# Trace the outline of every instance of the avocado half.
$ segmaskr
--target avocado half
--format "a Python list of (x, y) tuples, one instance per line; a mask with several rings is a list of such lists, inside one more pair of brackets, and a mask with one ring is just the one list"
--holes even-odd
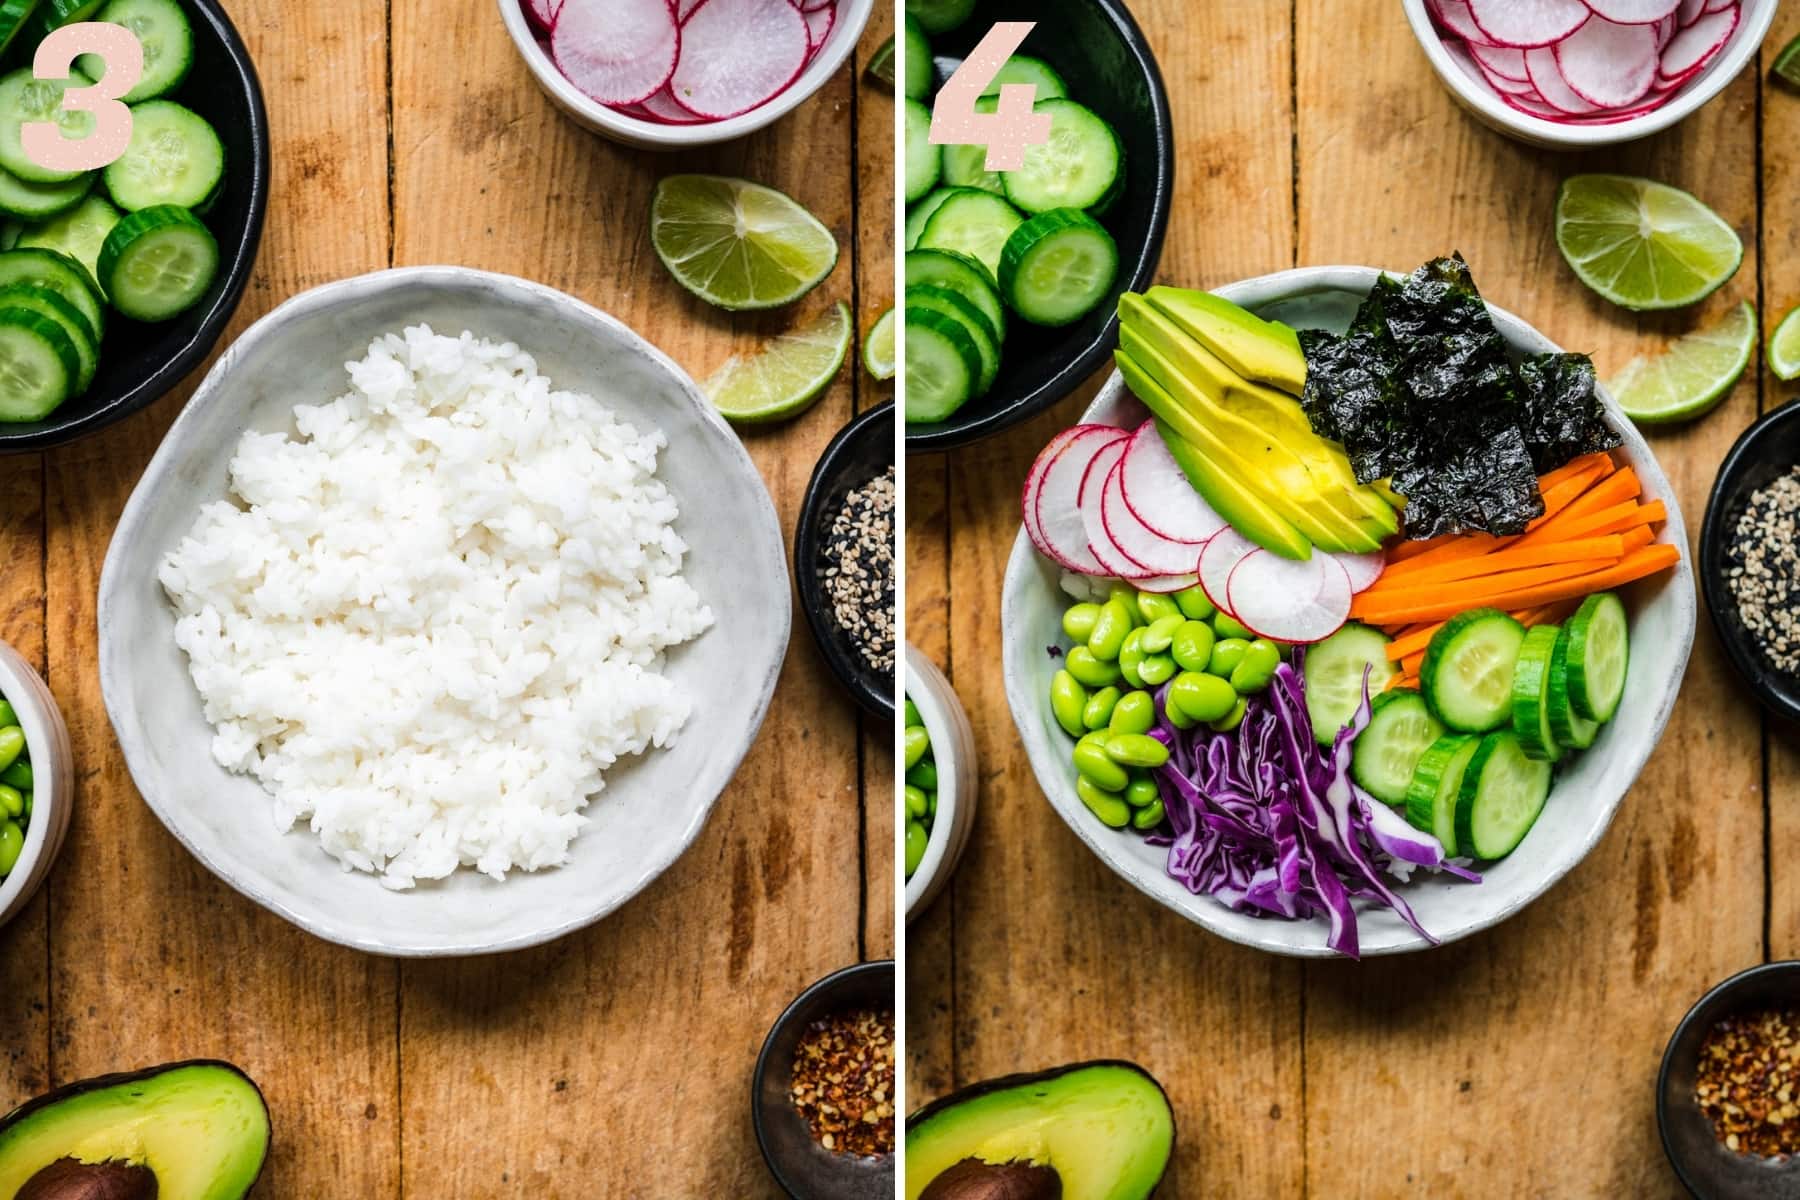
[(937, 1100), (910, 1116), (905, 1129), (906, 1200), (1143, 1200), (1151, 1195), (1164, 1176), (1173, 1149), (1175, 1129), (1171, 1106), (1161, 1086), (1141, 1067), (1124, 1061), (1095, 1061), (981, 1082)]
[(269, 1116), (260, 1090), (240, 1069), (221, 1061), (194, 1060), (76, 1082), (28, 1102), (0, 1120), (0, 1196), (23, 1200), (242, 1200), (260, 1175), (270, 1142)]

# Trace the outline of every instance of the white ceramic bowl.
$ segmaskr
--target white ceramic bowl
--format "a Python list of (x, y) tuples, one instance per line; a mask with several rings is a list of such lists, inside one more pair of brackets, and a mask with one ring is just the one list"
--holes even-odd
[(12, 704), (25, 735), (33, 776), (32, 812), (23, 847), (13, 870), (0, 883), (0, 925), (12, 920), (26, 905), (47, 876), (64, 842), (72, 811), (73, 756), (66, 725), (52, 694), (36, 671), (9, 646), (0, 643), (0, 695)]
[(914, 703), (929, 734), (939, 781), (937, 810), (925, 853), (916, 872), (905, 883), (904, 901), (907, 921), (926, 908), (946, 887), (968, 842), (975, 818), (978, 787), (974, 738), (966, 712), (947, 678), (929, 657), (909, 643), (906, 647), (905, 694)]
[(797, 79), (768, 103), (741, 115), (720, 121), (690, 125), (673, 125), (638, 119), (617, 111), (585, 95), (563, 76), (526, 18), (520, 0), (496, 0), (508, 32), (534, 78), (558, 106), (585, 127), (612, 140), (642, 149), (677, 150), (717, 144), (740, 138), (768, 126), (810, 98), (843, 66), (855, 47), (873, 11), (874, 0), (838, 0), (836, 22), (822, 46)]
[[(328, 284), (286, 302), (252, 326), (220, 358), (176, 420), (126, 506), (105, 561), (99, 594), (100, 672), (105, 704), (135, 783), (156, 815), (202, 863), (246, 896), (321, 937), (378, 954), (430, 956), (481, 953), (534, 945), (585, 926), (617, 908), (669, 866), (694, 840), (760, 728), (786, 650), (792, 613), (786, 560), (774, 506), (744, 447), (678, 366), (624, 325), (571, 296), (522, 280), (452, 266), (385, 271)], [(665, 671), (694, 698), (693, 714), (673, 745), (621, 763), (607, 773), (605, 790), (585, 811), (591, 823), (572, 844), (569, 864), (497, 882), (468, 868), (403, 893), (384, 889), (373, 875), (344, 872), (307, 828), (277, 832), (268, 797), (254, 779), (226, 772), (210, 756), (211, 731), (173, 633), (174, 613), (157, 580), (157, 565), (190, 527), (201, 504), (224, 497), (228, 464), (243, 430), (290, 430), (293, 404), (322, 402), (348, 390), (343, 364), (358, 359), (376, 334), (417, 323), (519, 343), (558, 386), (592, 393), (637, 428), (659, 427), (669, 438), (657, 471), (681, 507), (676, 529), (691, 547), (683, 572), (716, 613), (716, 627), (670, 653)], [(355, 664), (345, 663), (343, 687), (356, 687)]]
[[(1625, 439), (1619, 453), (1638, 473), (1647, 497), (1664, 501), (1669, 514), (1657, 540), (1680, 547), (1683, 557), (1672, 574), (1632, 586), (1623, 593), (1631, 614), (1632, 652), (1624, 703), (1593, 746), (1559, 767), (1555, 789), (1539, 820), (1511, 856), (1484, 867), (1479, 886), (1422, 872), (1401, 889), (1422, 923), (1444, 944), (1501, 922), (1549, 889), (1595, 847), (1653, 749), (1675, 703), (1692, 644), (1697, 604), (1687, 539), (1675, 493), (1643, 439), (1607, 396), (1607, 410)], [(1046, 696), (1058, 663), (1044, 651), (1060, 634), (1060, 616), (1068, 598), (1059, 590), (1059, 568), (1038, 555), (1021, 529), (1008, 564), (1003, 595), (1004, 679), (1014, 719), (1039, 784), (1064, 821), (1106, 864), (1146, 894), (1223, 937), (1274, 953), (1326, 957), (1326, 922), (1270, 919), (1232, 911), (1210, 897), (1194, 895), (1164, 872), (1166, 853), (1130, 831), (1112, 831), (1093, 818), (1076, 795), (1069, 740), (1051, 715)], [(1325, 267), (1284, 271), (1219, 288), (1218, 293), (1265, 316), (1299, 327), (1343, 328), (1378, 274), (1372, 267)], [(1359, 909), (1360, 949), (1364, 956), (1423, 950), (1432, 945), (1386, 909)], [(1146, 414), (1115, 372), (1081, 420), (1132, 427)], [(1492, 309), (1500, 332), (1516, 350), (1529, 353), (1558, 350), (1551, 341), (1509, 312)]]
[(1472, 73), (1448, 51), (1433, 24), (1425, 0), (1401, 0), (1407, 19), (1432, 67), (1460, 105), (1489, 127), (1528, 143), (1552, 149), (1579, 150), (1637, 140), (1675, 125), (1721, 92), (1754, 57), (1773, 21), (1779, 0), (1742, 0), (1741, 19), (1729, 42), (1702, 72), (1683, 86), (1670, 101), (1654, 111), (1609, 124), (1578, 125), (1557, 123), (1527, 114), (1505, 103), (1485, 80)]

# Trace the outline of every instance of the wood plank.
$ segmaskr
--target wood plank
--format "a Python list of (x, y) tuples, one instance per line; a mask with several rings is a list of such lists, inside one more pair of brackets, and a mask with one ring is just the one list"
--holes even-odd
[[(50, 1078), (49, 978), (50, 956), (49, 900), (46, 886), (0, 932), (0, 1026), (15, 1031), (0, 1062), (0, 1096), (22, 1099), (47, 1089)], [(46, 672), (45, 610), (44, 467), (42, 455), (32, 454), (10, 459), (0, 477), (0, 510), (7, 518), (0, 525), (0, 555), (11, 567), (0, 581), (0, 637), (42, 674)]]
[[(1125, 886), (1073, 837), (1042, 797), (1018, 744), (1001, 681), (1000, 602), (1004, 566), (1018, 528), (1017, 496), (1030, 461), (1050, 436), (1079, 416), (1099, 378), (1050, 411), (1009, 432), (951, 455), (948, 484), (950, 543), (949, 658), (975, 730), (983, 789), (976, 830), (954, 883), (952, 944), (927, 944), (910, 969), (955, 980), (953, 1070), (938, 1055), (915, 1073), (908, 1103), (921, 1103), (948, 1074), (955, 1083), (1091, 1057), (1126, 1057), (1142, 1062), (1167, 1086), (1182, 1125), (1177, 1157), (1164, 1188), (1169, 1195), (1199, 1195), (1219, 1179), (1246, 1196), (1297, 1195), (1302, 1181), (1299, 969), (1292, 963), (1260, 956), (1212, 937)], [(1134, 6), (1176, 96), (1178, 188), (1160, 277), (1200, 287), (1291, 265), (1293, 249), (1288, 124), (1290, 25), (1286, 4), (1195, 5), (1163, 0)]]
[[(375, 1197), (399, 1195), (395, 972), (393, 964), (326, 945), (245, 900), (212, 877), (169, 836), (135, 794), (105, 716), (97, 680), (94, 601), (100, 564), (121, 507), (166, 428), (191, 390), (192, 380), (169, 398), (108, 432), (47, 456), (48, 561), (47, 614), (50, 680), (67, 716), (77, 762), (76, 816), (49, 888), (55, 947), (50, 979), (51, 1083), (178, 1058), (213, 1055), (241, 1063), (262, 1086), (276, 1122), (273, 1152), (259, 1197), (316, 1196), (322, 1179), (338, 1194)], [(385, 111), (385, 22), (378, 7), (318, 8), (261, 0), (233, 5), (264, 82), (275, 142), (272, 199), (257, 273), (226, 341), (282, 297), (320, 281), (387, 265), (386, 128), (369, 115)]]
[[(408, 963), (401, 973), (407, 1191), (417, 1196), (775, 1196), (742, 1111), (753, 1061), (769, 1023), (803, 985), (858, 957), (861, 874), (856, 718), (850, 702), (833, 686), (797, 614), (789, 658), (763, 734), (695, 847), (645, 894), (590, 931), (498, 961)], [(626, 151), (585, 132), (556, 111), (528, 75), (486, 0), (396, 0), (393, 6), (397, 262), (452, 262), (527, 275), (585, 298), (639, 329), (700, 378), (730, 355), (854, 292), (849, 252), (833, 276), (794, 310), (756, 317), (724, 314), (687, 295), (668, 276), (647, 244), (647, 207), (654, 180), (672, 171), (713, 171), (765, 181), (791, 193), (853, 247), (851, 72), (768, 131), (730, 146), (669, 156)], [(847, 373), (815, 409), (791, 424), (745, 436), (789, 530), (816, 457), (853, 408)]]
[[(1675, 718), (1610, 831), (1588, 860), (1546, 897), (1496, 930), (1434, 954), (1361, 964), (1323, 963), (1307, 968), (1306, 1123), (1310, 1186), (1314, 1195), (1679, 1195), (1655, 1137), (1651, 1083), (1668, 1031), (1705, 985), (1761, 958), (1760, 767), (1756, 718), (1703, 628)], [(1614, 151), (1572, 157), (1529, 150), (1480, 127), (1455, 108), (1384, 0), (1298, 0), (1300, 261), (1408, 267), (1456, 247), (1467, 256), (1488, 299), (1528, 317), (1564, 344), (1592, 350), (1604, 378), (1663, 336), (1716, 317), (1739, 298), (1757, 296), (1755, 80), (1748, 74), (1678, 130)], [(1566, 174), (1616, 169), (1666, 180), (1699, 193), (1744, 234), (1749, 256), (1735, 279), (1695, 314), (1640, 320), (1590, 294), (1572, 276), (1552, 243), (1553, 192)], [(1707, 489), (1721, 456), (1755, 409), (1754, 385), (1743, 384), (1721, 411), (1690, 427), (1654, 435), (1651, 444), (1674, 483), (1695, 538)], [(1392, 1130), (1455, 1128), (1452, 1137), (1393, 1138)], [(1356, 62), (1371, 86), (1345, 88), (1344, 63)], [(1580, 1137), (1570, 1137), (1568, 1097), (1579, 1096)]]

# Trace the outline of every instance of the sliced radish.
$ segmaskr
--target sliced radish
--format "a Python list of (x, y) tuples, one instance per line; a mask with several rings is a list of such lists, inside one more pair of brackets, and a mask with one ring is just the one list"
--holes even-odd
[(706, 123), (707, 119), (699, 116), (681, 106), (673, 97), (669, 90), (665, 87), (643, 101), (639, 107), (652, 118), (665, 124), (680, 125), (689, 125)]
[(1167, 594), (1186, 590), (1198, 584), (1198, 576), (1193, 574), (1151, 577), (1133, 580), (1132, 584), (1138, 591), (1162, 594)]
[(810, 57), (811, 43), (805, 16), (787, 0), (703, 0), (681, 27), (680, 58), (668, 81), (678, 103), (702, 116), (723, 119), (752, 111), (779, 94), (801, 73)]
[(1704, 14), (1673, 38), (1661, 56), (1660, 74), (1666, 78), (1677, 79), (1700, 71), (1726, 43), (1735, 31), (1741, 10), (1734, 4), (1729, 7)]
[(1337, 553), (1330, 555), (1345, 571), (1350, 581), (1352, 593), (1360, 593), (1373, 585), (1379, 578), (1385, 566), (1385, 553), (1378, 551), (1360, 554)]
[(1544, 103), (1540, 95), (1513, 95), (1501, 93), (1500, 98), (1508, 105), (1523, 113), (1544, 120), (1560, 123), (1568, 123), (1580, 119)]
[(678, 20), (684, 23), (705, 0), (677, 0), (677, 12)]
[(1242, 559), (1261, 548), (1227, 526), (1208, 541), (1202, 551), (1198, 566), (1201, 586), (1212, 603), (1229, 615), (1232, 611), (1229, 606), (1228, 583), (1231, 573)]
[(1620, 24), (1653, 24), (1673, 14), (1679, 7), (1681, 0), (1583, 0), (1595, 15), (1607, 21)]
[(1705, 6), (1705, 0), (1681, 0), (1676, 15), (1676, 21), (1678, 28), (1684, 28), (1700, 16)]
[(1539, 94), (1529, 81), (1516, 81), (1491, 71), (1475, 60), (1471, 60), (1483, 78), (1494, 90), (1503, 94), (1536, 96)]
[(641, 103), (670, 80), (682, 51), (682, 37), (671, 0), (564, 0), (557, 11), (550, 52), (560, 72), (583, 93), (606, 105)]
[(1659, 60), (1654, 26), (1642, 24), (1617, 24), (1596, 16), (1554, 47), (1553, 52), (1559, 71), (1572, 90), (1598, 108), (1617, 109), (1628, 107), (1648, 93), (1657, 76)]
[(553, 33), (558, 13), (562, 5), (562, 0), (524, 0), (524, 11), (538, 29), (545, 33)]
[(1227, 524), (1196, 491), (1168, 449), (1153, 422), (1147, 421), (1137, 429), (1126, 453), (1121, 478), (1122, 496), (1136, 518), (1150, 530), (1169, 540), (1190, 543), (1197, 547)]
[(1734, 8), (1738, 6), (1739, 0), (1707, 0), (1703, 7), (1703, 12), (1709, 14), (1718, 12), (1728, 8)]
[(1235, 619), (1259, 636), (1290, 643), (1313, 643), (1324, 639), (1341, 628), (1349, 616), (1352, 597), (1349, 575), (1330, 555), (1316, 554), (1308, 560), (1287, 559), (1260, 548), (1242, 558), (1229, 575), (1228, 592)]
[(1167, 575), (1190, 573), (1196, 569), (1201, 545), (1165, 538), (1140, 520), (1128, 505), (1122, 486), (1122, 477), (1131, 451), (1129, 442), (1119, 464), (1112, 469), (1102, 489), (1101, 502), (1101, 519), (1109, 540), (1128, 559), (1142, 570)]
[(1467, 0), (1471, 18), (1487, 42), (1517, 48), (1548, 46), (1571, 34), (1590, 18), (1590, 9), (1580, 0)]
[(1555, 50), (1547, 48), (1532, 48), (1526, 52), (1526, 61), (1533, 85), (1548, 106), (1557, 113), (1564, 115), (1588, 115), (1597, 111), (1598, 106), (1588, 101), (1573, 90), (1558, 69)]
[(1437, 0), (1435, 7), (1441, 23), (1452, 32), (1470, 43), (1486, 41), (1486, 36), (1471, 15), (1468, 0)]
[(834, 1), (817, 8), (803, 10), (802, 14), (807, 27), (809, 38), (809, 54), (815, 54), (821, 48), (835, 25), (836, 7)]
[(1037, 496), (1047, 468), (1061, 450), (1073, 439), (1081, 435), (1084, 429), (1100, 429), (1106, 427), (1077, 425), (1061, 431), (1042, 449), (1028, 471), (1021, 492), (1021, 512), (1022, 522), (1032, 542), (1051, 557), (1055, 557), (1045, 546), (1037, 520)]
[(1675, 17), (1672, 15), (1664, 18), (1655, 24), (1657, 51), (1658, 55), (1673, 37), (1678, 28)]
[(802, 2), (795, 0), (797, 6), (804, 12), (813, 12), (823, 8), (835, 6), (837, 0), (806, 0)]
[(1146, 568), (1132, 560), (1113, 538), (1105, 524), (1102, 508), (1106, 481), (1113, 475), (1128, 443), (1129, 438), (1120, 438), (1100, 450), (1088, 466), (1081, 485), (1078, 501), (1090, 551), (1110, 575), (1129, 580), (1145, 578), (1164, 572)]
[(1040, 550), (1068, 570), (1090, 575), (1104, 575), (1107, 571), (1089, 549), (1086, 530), (1079, 505), (1081, 484), (1093, 459), (1105, 447), (1126, 437), (1124, 431), (1109, 427), (1090, 425), (1079, 427), (1079, 435), (1072, 437), (1040, 467), (1034, 467), (1034, 473), (1041, 474), (1035, 494), (1035, 542)]
[(1488, 71), (1510, 80), (1528, 82), (1529, 78), (1522, 50), (1512, 48), (1488, 46), (1477, 43), (1470, 43), (1467, 48), (1472, 56)]

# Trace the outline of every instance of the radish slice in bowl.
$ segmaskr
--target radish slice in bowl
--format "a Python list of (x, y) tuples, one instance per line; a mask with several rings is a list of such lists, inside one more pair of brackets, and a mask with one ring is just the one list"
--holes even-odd
[(1153, 421), (1146, 421), (1135, 431), (1122, 463), (1121, 484), (1123, 499), (1139, 522), (1165, 539), (1190, 543), (1197, 547), (1226, 525), (1225, 519), (1213, 510), (1194, 488), (1166, 446)]
[(1109, 540), (1129, 560), (1143, 570), (1168, 575), (1186, 574), (1195, 571), (1201, 549), (1199, 544), (1171, 540), (1162, 536), (1139, 520), (1126, 501), (1121, 481), (1132, 451), (1129, 442), (1120, 462), (1109, 472), (1101, 493), (1101, 520)]
[(1592, 105), (1614, 110), (1626, 107), (1643, 98), (1657, 79), (1659, 60), (1654, 26), (1643, 24), (1617, 24), (1595, 16), (1553, 49), (1557, 69), (1570, 88)]
[(1548, 46), (1570, 35), (1591, 17), (1591, 10), (1580, 0), (1467, 0), (1472, 20), (1489, 43), (1514, 48)]
[(1229, 527), (1218, 532), (1204, 547), (1198, 565), (1198, 572), (1202, 588), (1213, 605), (1229, 615), (1233, 615), (1229, 604), (1228, 583), (1231, 573), (1242, 559), (1261, 548)]
[(746, 113), (768, 102), (796, 79), (810, 58), (812, 45), (805, 16), (788, 0), (703, 0), (681, 27), (681, 53), (669, 82), (677, 102), (701, 116), (724, 119)]
[(669, 0), (564, 0), (556, 13), (550, 51), (557, 67), (572, 84), (594, 100), (613, 106), (639, 103), (657, 92), (670, 80), (681, 52), (681, 31)]
[(1307, 560), (1286, 559), (1260, 547), (1243, 557), (1231, 571), (1227, 589), (1234, 619), (1259, 636), (1290, 643), (1314, 643), (1330, 636), (1348, 620), (1352, 596), (1350, 576), (1332, 556), (1320, 553)]
[(1080, 486), (1078, 505), (1091, 554), (1104, 567), (1104, 573), (1129, 580), (1149, 577), (1163, 572), (1146, 568), (1133, 561), (1113, 539), (1103, 520), (1102, 501), (1106, 480), (1113, 475), (1129, 441), (1128, 437), (1121, 436), (1101, 448), (1090, 461)]
[(1079, 504), (1082, 482), (1096, 455), (1107, 446), (1125, 440), (1125, 433), (1111, 426), (1086, 425), (1052, 454), (1041, 455), (1032, 472), (1041, 475), (1033, 498), (1035, 521), (1027, 521), (1027, 530), (1036, 529), (1035, 543), (1042, 552), (1068, 570), (1092, 576), (1109, 573), (1089, 548), (1088, 537)]
[(1385, 567), (1385, 555), (1381, 550), (1369, 553), (1357, 554), (1337, 553), (1330, 555), (1346, 572), (1353, 593), (1360, 593), (1374, 584), (1380, 577)]

